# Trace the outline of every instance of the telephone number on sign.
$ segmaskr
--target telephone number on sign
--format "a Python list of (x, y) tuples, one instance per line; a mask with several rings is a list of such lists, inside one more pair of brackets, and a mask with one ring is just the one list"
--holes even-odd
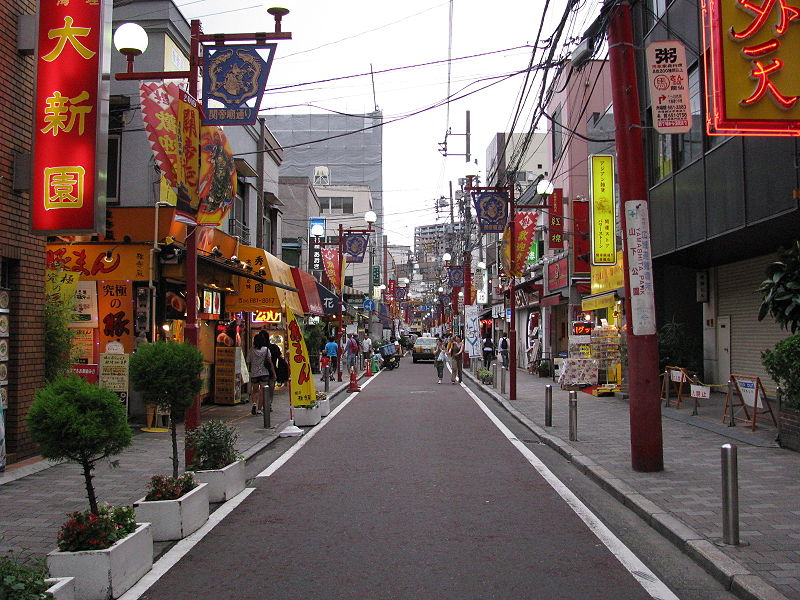
[(678, 127), (687, 126), (689, 123), (685, 120), (675, 120), (671, 121), (659, 121), (659, 127)]

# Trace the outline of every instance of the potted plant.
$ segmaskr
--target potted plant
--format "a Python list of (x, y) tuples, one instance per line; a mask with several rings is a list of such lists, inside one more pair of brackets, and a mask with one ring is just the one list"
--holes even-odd
[(84, 512), (72, 513), (58, 535), (59, 550), (47, 554), (47, 567), (54, 577), (74, 576), (76, 597), (87, 600), (103, 600), (121, 595), (152, 567), (153, 542), (149, 524), (136, 524), (132, 508), (99, 506), (92, 481), (94, 465), (99, 461), (119, 453), (130, 444), (132, 439), (125, 408), (114, 393), (89, 383), (72, 374), (57, 379), (37, 392), (26, 419), (32, 437), (39, 445), (41, 456), (53, 460), (72, 460), (82, 467), (90, 509)]
[(198, 484), (192, 473), (184, 473), (177, 477), (156, 475), (151, 478), (146, 496), (135, 502), (134, 507), (138, 520), (151, 523), (153, 541), (165, 541), (182, 539), (197, 530), (209, 519), (209, 501), (207, 483)]
[(477, 372), (476, 374), (480, 382), (486, 385), (493, 385), (493, 373), (489, 369), (483, 368), (478, 368)]
[(780, 341), (771, 349), (765, 351), (761, 353), (762, 362), (766, 370), (773, 379), (777, 383), (781, 397), (778, 422), (780, 435), (779, 436), (780, 446), (800, 451), (800, 334), (795, 334)]
[(195, 457), (194, 469), (197, 481), (208, 484), (209, 502), (224, 502), (239, 494), (245, 487), (246, 480), (245, 461), (237, 454), (235, 446), (238, 436), (235, 428), (220, 420), (208, 420), (187, 434), (187, 444), (193, 449)]
[(316, 391), (316, 397), (317, 405), (320, 407), (321, 417), (327, 417), (330, 413), (330, 400), (327, 393), (320, 391)]
[(41, 560), (28, 564), (23, 563), (12, 553), (10, 552), (0, 558), (0, 598), (7, 600), (74, 600), (74, 578), (70, 577), (49, 579), (47, 569)]
[(169, 413), (172, 444), (172, 476), (178, 478), (178, 468), (177, 421), (183, 418), (185, 412), (195, 401), (201, 387), (200, 373), (203, 367), (202, 354), (198, 349), (186, 343), (161, 341), (156, 343), (140, 345), (131, 357), (130, 364), (130, 375), (134, 388), (141, 392), (145, 403), (154, 404)]
[(321, 408), (316, 400), (307, 406), (291, 406), (294, 425), (299, 427), (302, 426), (315, 426), (321, 421), (322, 415)]

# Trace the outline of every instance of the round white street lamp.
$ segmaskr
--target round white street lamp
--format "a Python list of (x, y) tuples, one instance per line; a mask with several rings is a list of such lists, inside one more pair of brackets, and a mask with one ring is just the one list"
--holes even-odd
[(549, 180), (545, 179), (541, 179), (537, 184), (536, 190), (538, 195), (552, 195), (554, 188), (553, 183)]
[(311, 231), (311, 235), (315, 237), (321, 237), (325, 234), (325, 230), (324, 226), (319, 223), (316, 223), (312, 226)]
[(139, 24), (127, 22), (120, 25), (113, 34), (113, 40), (115, 48), (121, 53), (127, 56), (137, 56), (143, 53), (148, 47), (148, 36), (145, 30)]
[(481, 261), (477, 263), (477, 268), (480, 269), (485, 270), (486, 268), (486, 263), (482, 261)]
[(367, 211), (364, 215), (364, 221), (370, 225), (374, 224), (377, 220), (377, 216), (375, 212), (370, 210), (371, 211)]
[(438, 289), (438, 292), (441, 293), (444, 291), (444, 288), (440, 286)]
[(443, 255), (443, 260), (447, 262), (451, 260), (452, 257), (450, 253), (449, 252), (445, 252)]

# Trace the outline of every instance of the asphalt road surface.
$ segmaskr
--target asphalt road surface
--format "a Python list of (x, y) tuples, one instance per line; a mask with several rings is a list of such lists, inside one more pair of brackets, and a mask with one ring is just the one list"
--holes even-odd
[(581, 599), (673, 599), (677, 597), (564, 486), (540, 460), (465, 387), (444, 382), (438, 386), (432, 365), (404, 362), (400, 369), (381, 373), (366, 384), (362, 392), (342, 402), (329, 417), (294, 444), (252, 483), (252, 493), (213, 514), (219, 523), (169, 568), (162, 563), (149, 578), (156, 581), (140, 597), (148, 600), (294, 598), (309, 600), (356, 599)]

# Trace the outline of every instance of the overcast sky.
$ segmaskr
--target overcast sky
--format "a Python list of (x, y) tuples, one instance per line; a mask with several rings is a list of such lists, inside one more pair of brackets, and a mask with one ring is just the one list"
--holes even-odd
[[(291, 10), (283, 21), (283, 30), (292, 32), (293, 40), (279, 42), (267, 89), (301, 83), (310, 84), (268, 93), (262, 106), (281, 114), (336, 111), (356, 114), (373, 111), (376, 104), (384, 113), (383, 181), (384, 223), (390, 243), (412, 243), (414, 226), (436, 222), (434, 199), (449, 195), (448, 183), (468, 174), (479, 174), (485, 183), (485, 151), (494, 133), (509, 130), (526, 76), (518, 75), (504, 80), (501, 76), (527, 68), (537, 32), (545, 2), (510, 0), (454, 0), (452, 4), (452, 47), (449, 53), (453, 59), (484, 53), (489, 55), (450, 62), (450, 97), (472, 93), (448, 104), (448, 53), (451, 4), (449, 0), (406, 0), (400, 3), (383, 0), (280, 0), (263, 4), (258, 0), (193, 0), (176, 2), (187, 19), (200, 18), (205, 33), (273, 31), (272, 18), (265, 9), (276, 4)], [(471, 164), (465, 163), (465, 156), (442, 157), (437, 148), (449, 126), (454, 134), (464, 134), (466, 110), (472, 112)], [(587, 15), (576, 18), (571, 35), (579, 35), (586, 27), (597, 4), (591, 2), (580, 10)], [(563, 13), (565, 1), (558, 0), (550, 5), (544, 39), (553, 31), (550, 24)], [(464, 135), (453, 135), (448, 138), (448, 153), (464, 154)], [(523, 109), (518, 132), (529, 129), (530, 103)], [(370, 72), (374, 70), (374, 91), (370, 75), (326, 82), (322, 80)], [(406, 69), (398, 68), (441, 60), (432, 66)], [(445, 209), (439, 219), (450, 215)]]

